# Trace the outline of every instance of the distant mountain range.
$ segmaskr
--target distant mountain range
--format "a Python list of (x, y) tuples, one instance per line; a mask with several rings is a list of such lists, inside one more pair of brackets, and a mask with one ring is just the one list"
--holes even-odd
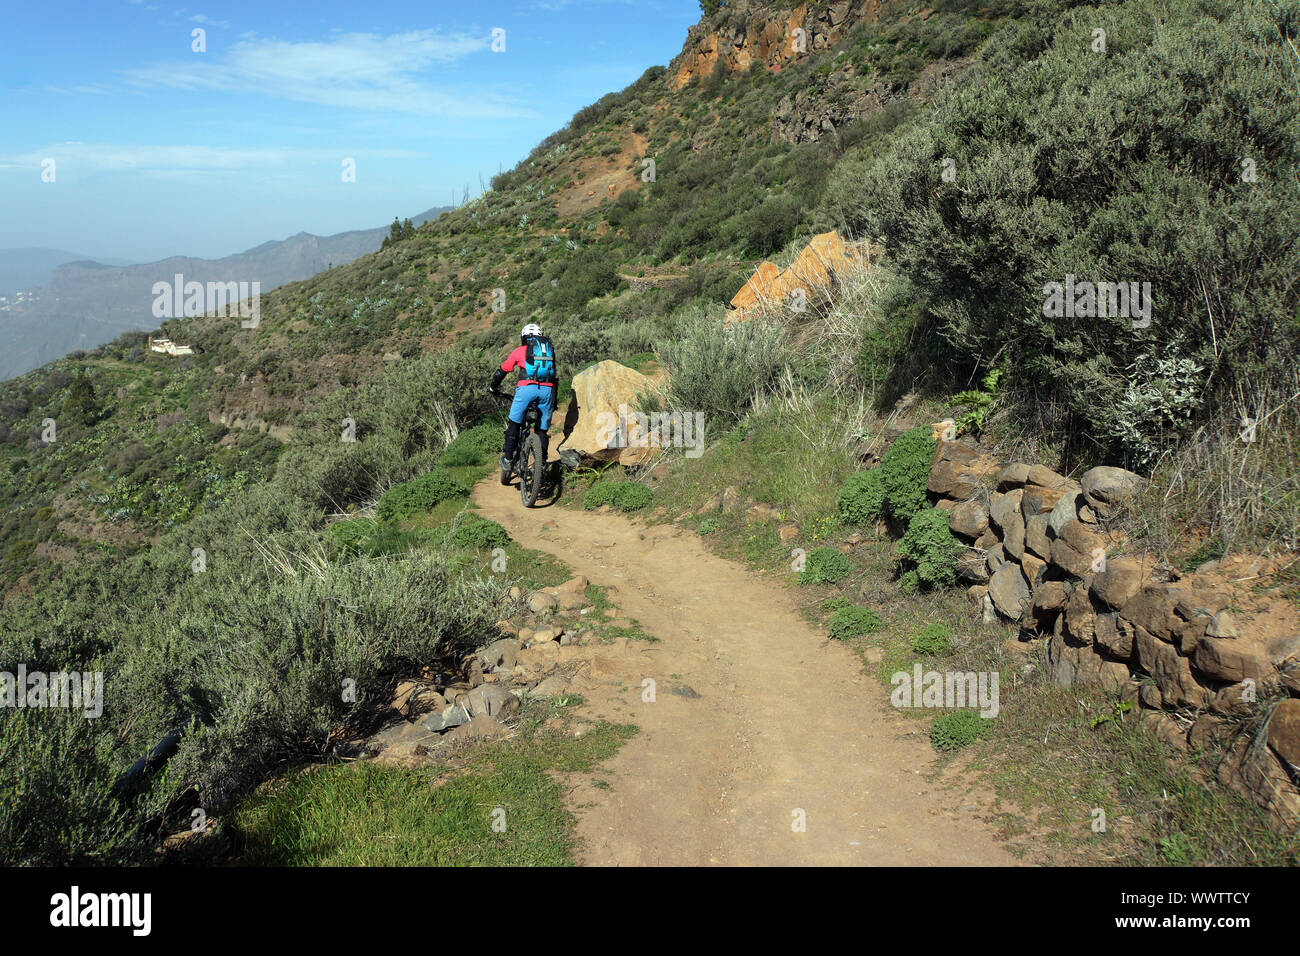
[[(0, 380), (15, 377), (75, 350), (94, 348), (129, 330), (152, 330), (161, 323), (152, 313), (154, 283), (183, 275), (186, 282), (260, 282), (263, 293), (283, 284), (308, 278), (333, 265), (345, 264), (378, 249), (390, 228), (385, 226), (322, 237), (303, 232), (280, 241), (269, 241), (244, 252), (214, 260), (180, 256), (143, 264), (131, 264), (123, 260), (97, 260), (59, 249), (0, 249), (0, 317), (6, 347), (0, 355)], [(452, 207), (437, 207), (410, 218), (416, 226), (437, 217)], [(19, 290), (29, 293), (19, 300)]]
[(12, 249), (0, 249), (0, 295), (12, 301), (18, 291), (31, 291), (48, 283), (54, 270), (65, 263), (88, 260), (111, 266), (124, 266), (133, 264), (130, 260), (95, 257), (63, 250), (43, 248), (16, 248)]

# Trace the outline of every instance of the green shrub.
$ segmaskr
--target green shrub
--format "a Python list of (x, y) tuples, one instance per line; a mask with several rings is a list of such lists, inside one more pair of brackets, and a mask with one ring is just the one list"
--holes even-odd
[[(1296, 125), (1294, 4), (1197, 2), (1151, 5), (1110, 3), (1006, 27), (983, 48), (981, 58), (879, 156), (846, 157), (827, 190), (831, 218), (857, 234), (881, 237), (899, 271), (910, 276), (943, 349), (935, 380), (974, 382), (992, 357), (1014, 350), (1017, 392), (1008, 398), (1035, 412), (1055, 403), (1069, 415), (1062, 426), (1080, 446), (1107, 461), (1121, 455), (1141, 467), (1241, 394), (1282, 387), (1300, 352), (1299, 287), (1300, 181), (1292, 173), (1300, 157)], [(1095, 309), (1083, 319), (1046, 306), (1051, 283), (1063, 284), (1068, 274), (1080, 282), (1149, 283), (1150, 314), (1139, 316)], [(1102, 28), (1111, 41), (1104, 55), (1091, 50), (1091, 37)], [(957, 176), (946, 184), (937, 173), (947, 165)]]
[(649, 487), (635, 482), (627, 482), (621, 486), (616, 496), (615, 503), (621, 511), (628, 512), (639, 510), (647, 506), (653, 499), (653, 492)]
[(839, 514), (845, 523), (853, 525), (864, 525), (875, 521), (882, 517), (884, 502), (884, 491), (882, 481), (882, 471), (878, 468), (873, 468), (850, 476), (841, 488), (838, 497)]
[(706, 535), (714, 533), (719, 529), (719, 523), (717, 519), (713, 517), (707, 517), (700, 522), (698, 529), (698, 533), (702, 535)]
[(936, 508), (916, 512), (908, 524), (906, 532), (895, 547), (895, 554), (909, 565), (903, 574), (914, 573), (916, 585), (923, 589), (934, 589), (952, 584), (955, 579), (956, 561), (963, 548), (962, 544), (951, 532), (949, 526), (949, 512)]
[(939, 656), (949, 653), (952, 649), (952, 636), (951, 631), (947, 626), (937, 623), (933, 623), (925, 626), (915, 633), (911, 640), (911, 647), (914, 653), (924, 656)]
[(851, 601), (847, 598), (841, 595), (836, 595), (823, 601), (821, 605), (822, 610), (828, 612), (834, 612), (853, 606)]
[(438, 458), (438, 465), (442, 467), (475, 466), (486, 464), (497, 457), (503, 444), (502, 430), (493, 424), (482, 424), (460, 432), (446, 448)]
[(799, 572), (797, 579), (799, 584), (818, 583), (835, 583), (847, 576), (851, 569), (849, 558), (833, 548), (821, 547), (812, 550), (805, 557), (805, 566), (803, 571)]
[(591, 510), (613, 503), (616, 495), (616, 487), (619, 482), (609, 481), (600, 481), (590, 487), (585, 494), (583, 500), (584, 509)]
[(348, 520), (335, 522), (329, 526), (329, 532), (337, 547), (345, 553), (356, 553), (360, 551), (365, 541), (374, 534), (378, 527), (378, 522), (370, 518), (355, 518)]
[(509, 535), (500, 524), (466, 511), (457, 527), (445, 539), (455, 547), (479, 550), (498, 548), (504, 548), (509, 541)]
[(989, 719), (983, 718), (976, 711), (966, 710), (957, 710), (942, 715), (935, 719), (931, 726), (930, 735), (931, 742), (936, 750), (951, 752), (961, 749), (972, 743), (989, 730)]
[(894, 441), (883, 455), (880, 467), (880, 479), (885, 511), (899, 526), (906, 526), (913, 516), (927, 506), (927, 486), (936, 445), (930, 426), (919, 426), (906, 432)]
[(858, 606), (842, 607), (835, 612), (829, 624), (830, 637), (839, 640), (871, 634), (881, 627), (882, 621), (876, 612), (869, 608)]
[(396, 521), (428, 512), (441, 502), (458, 498), (468, 497), (469, 491), (444, 470), (435, 470), (408, 482), (391, 487), (379, 501), (376, 510), (380, 519), (386, 521)]
[(93, 725), (76, 712), (48, 709), (7, 710), (0, 720), (0, 790), (6, 797), (0, 804), (0, 865), (15, 866), (113, 865), (138, 861), (147, 843), (129, 809), (110, 794), (110, 787), (120, 767), (115, 766), (97, 740)]
[(591, 510), (609, 504), (625, 512), (630, 512), (642, 509), (653, 500), (653, 492), (647, 487), (637, 482), (627, 481), (606, 481), (597, 482), (584, 495), (583, 503), (586, 510)]

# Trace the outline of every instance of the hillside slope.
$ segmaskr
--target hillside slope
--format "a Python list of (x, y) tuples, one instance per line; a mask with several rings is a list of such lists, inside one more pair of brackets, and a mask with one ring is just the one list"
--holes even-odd
[[(0, 572), (6, 581), (0, 663), (103, 669), (118, 681), (104, 719), (93, 725), (30, 711), (7, 715), (0, 730), (0, 789), (20, 795), (0, 811), (1, 840), (18, 859), (120, 860), (140, 854), (161, 821), (225, 805), (287, 763), (330, 755), (337, 729), (360, 713), (336, 688), (352, 679), (372, 704), (388, 680), (490, 639), (505, 581), (482, 572), (490, 528), (461, 548), (437, 547), (494, 451), (501, 419), (483, 392), (489, 371), (529, 320), (551, 331), (566, 377), (596, 359), (657, 360), (670, 371), (669, 405), (708, 414), (709, 469), (747, 452), (754, 420), (780, 424), (749, 472), (823, 541), (841, 525), (834, 492), (897, 423), (955, 419), (1071, 473), (1100, 462), (1146, 470), (1173, 561), (1203, 547), (1296, 547), (1300, 496), (1296, 482), (1297, 244), (1296, 4), (1191, 0), (1087, 6), (1067, 0), (840, 0), (808, 3), (736, 2), (702, 18), (675, 60), (581, 111), (478, 197), (375, 253), (265, 295), (256, 329), (227, 316), (166, 321), (158, 331), (203, 350), (182, 359), (147, 352), (137, 334), (0, 384)], [(724, 306), (766, 258), (783, 267), (819, 232), (884, 241), (884, 258), (807, 308), (784, 303), (760, 320), (723, 325)], [(1047, 288), (1072, 281), (1152, 283), (1149, 326), (1080, 298), (1081, 314), (1044, 308)], [(194, 717), (166, 776), (124, 809), (109, 791), (117, 772)], [(749, 532), (755, 547), (785, 548), (773, 519)], [(1262, 427), (1260, 442), (1237, 439), (1241, 414)]]

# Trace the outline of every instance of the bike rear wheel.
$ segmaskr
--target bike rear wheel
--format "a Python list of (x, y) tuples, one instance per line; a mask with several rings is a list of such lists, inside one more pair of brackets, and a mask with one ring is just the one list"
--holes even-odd
[(540, 494), (544, 468), (540, 436), (533, 432), (526, 437), (521, 455), (520, 484), (521, 501), (525, 507), (532, 507)]

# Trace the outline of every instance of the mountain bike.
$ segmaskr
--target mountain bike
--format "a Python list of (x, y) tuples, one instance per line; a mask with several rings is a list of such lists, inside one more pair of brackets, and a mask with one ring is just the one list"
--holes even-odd
[[(545, 468), (542, 453), (541, 437), (536, 431), (541, 417), (538, 404), (535, 399), (526, 408), (519, 438), (509, 469), (500, 469), (501, 485), (509, 485), (514, 478), (518, 476), (521, 499), (524, 507), (533, 507), (541, 491)], [(496, 397), (509, 402), (511, 397), (504, 392), (494, 391)]]

